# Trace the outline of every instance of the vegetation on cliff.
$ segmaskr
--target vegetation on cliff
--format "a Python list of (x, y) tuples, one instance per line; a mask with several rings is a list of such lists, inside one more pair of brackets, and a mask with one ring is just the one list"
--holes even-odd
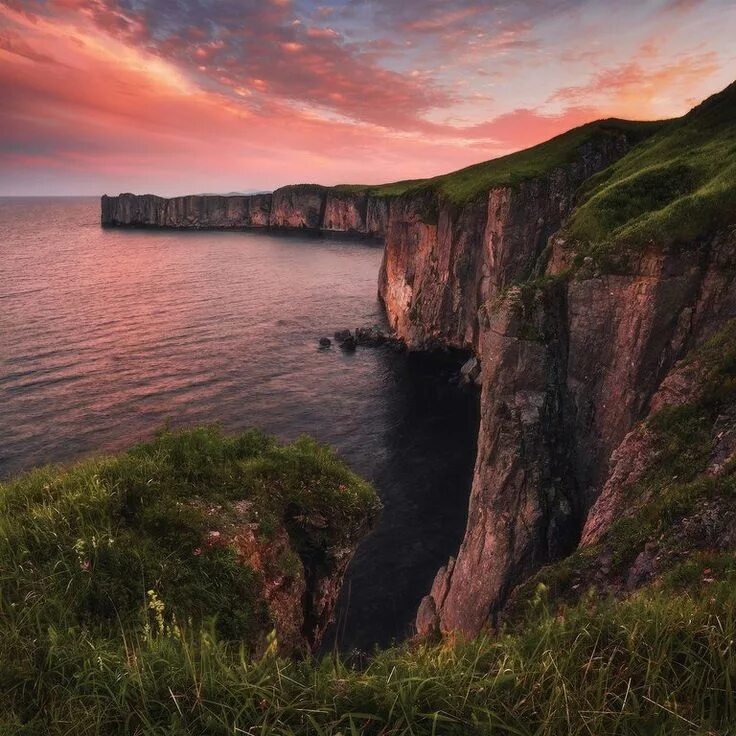
[(536, 608), (516, 633), (441, 644), (408, 645), (378, 653), (363, 669), (337, 659), (286, 661), (269, 652), (257, 659), (203, 631), (156, 628), (145, 638), (132, 637), (121, 630), (105, 639), (85, 630), (55, 626), (47, 631), (36, 624), (37, 639), (19, 637), (5, 625), (2, 646), (6, 655), (0, 699), (0, 730), (5, 734), (56, 736), (172, 735), (291, 734), (367, 735), (452, 734), (462, 735), (659, 734), (727, 733), (736, 716), (736, 702), (732, 686), (736, 671), (735, 575), (723, 575), (704, 595), (682, 591), (642, 593), (622, 603), (587, 601), (553, 615), (540, 595)]
[[(0, 486), (0, 701), (0, 709), (25, 721), (29, 714), (66, 705), (55, 701), (57, 689), (74, 688), (87, 663), (95, 663), (98, 652), (126, 660), (161, 636), (177, 638), (185, 630), (201, 642), (210, 635), (223, 643), (237, 641), (245, 653), (254, 654), (273, 647), (289, 653), (307, 650), (319, 633), (312, 617), (327, 616), (353, 548), (378, 513), (379, 503), (372, 487), (352, 473), (330, 450), (305, 437), (286, 447), (255, 429), (229, 438), (213, 427), (173, 433), (167, 431), (119, 456), (87, 460), (67, 469), (46, 466)], [(325, 584), (331, 588), (333, 600), (324, 602)]]
[(467, 167), (451, 173), (424, 180), (410, 180), (375, 186), (353, 185), (339, 185), (334, 190), (349, 192), (363, 192), (376, 197), (388, 197), (414, 193), (433, 192), (441, 195), (454, 204), (459, 205), (469, 202), (495, 187), (516, 185), (524, 181), (544, 176), (557, 168), (573, 162), (580, 156), (585, 146), (623, 135), (632, 143), (637, 143), (659, 130), (663, 124), (659, 122), (637, 122), (614, 119), (609, 119), (594, 122), (578, 127), (540, 144), (518, 152)]
[(581, 202), (572, 217), (568, 231), (574, 239), (595, 243), (618, 241), (624, 243), (640, 244), (650, 241), (663, 245), (679, 242), (694, 242), (728, 223), (736, 206), (736, 82), (724, 90), (703, 102), (681, 118), (669, 122), (648, 139), (610, 167), (590, 179), (581, 192)]
[(592, 544), (586, 544), (569, 557), (544, 568), (517, 589), (506, 611), (506, 619), (519, 622), (534, 605), (541, 588), (549, 604), (561, 611), (596, 591), (599, 595), (625, 597), (644, 585), (665, 598), (673, 593), (707, 597), (714, 583), (736, 580), (736, 502), (736, 463), (733, 458), (736, 440), (736, 320), (731, 320), (710, 340), (687, 356), (677, 368), (677, 384), (687, 386), (688, 400), (664, 406), (639, 425), (630, 437), (633, 452), (643, 469), (631, 483), (621, 483), (617, 490), (615, 513)]

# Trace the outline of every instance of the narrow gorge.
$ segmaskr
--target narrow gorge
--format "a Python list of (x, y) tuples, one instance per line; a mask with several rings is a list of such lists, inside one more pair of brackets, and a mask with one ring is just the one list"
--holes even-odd
[[(690, 355), (727, 327), (736, 315), (736, 210), (725, 182), (734, 172), (718, 170), (698, 159), (701, 146), (731, 145), (736, 92), (733, 85), (678, 120), (649, 124), (610, 120), (581, 127), (537, 147), (435, 179), (373, 187), (290, 186), (270, 194), (164, 198), (126, 194), (102, 199), (102, 224), (121, 226), (301, 229), (355, 233), (385, 240), (378, 290), (390, 326), (411, 351), (450, 348), (472, 351), (481, 363), (481, 420), (466, 534), (456, 557), (440, 570), (417, 615), (417, 631), (423, 635), (455, 631), (472, 636), (501, 616), (512, 591), (545, 565), (603, 538), (614, 521), (624, 515), (631, 499), (621, 490), (643, 474), (657, 452), (642, 439), (642, 423), (666, 405), (688, 402), (697, 392), (696, 381), (684, 367)], [(718, 425), (730, 438), (731, 418)], [(733, 447), (723, 447), (723, 458), (730, 458)]]

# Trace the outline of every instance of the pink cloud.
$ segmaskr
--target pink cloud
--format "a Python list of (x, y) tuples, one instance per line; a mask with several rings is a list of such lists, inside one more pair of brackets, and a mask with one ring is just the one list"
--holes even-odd
[(7, 192), (31, 186), (35, 175), (63, 191), (73, 187), (97, 190), (142, 189), (169, 192), (263, 189), (294, 181), (374, 182), (434, 175), (540, 142), (588, 120), (608, 116), (651, 118), (681, 113), (688, 99), (701, 99), (718, 88), (733, 52), (707, 43), (726, 18), (705, 26), (684, 41), (673, 38), (686, 11), (701, 19), (711, 0), (677, 0), (661, 5), (627, 48), (619, 30), (607, 28), (608, 15), (596, 17), (602, 32), (583, 36), (576, 21), (579, 2), (525, 0), (505, 6), (471, 0), (364, 0), (304, 10), (305, 4), (267, 0), (186, 0), (172, 16), (168, 0), (129, 3), (117, 0), (0, 0), (0, 130), (0, 187)]
[(582, 85), (563, 87), (553, 94), (550, 101), (578, 104), (593, 101), (605, 110), (609, 110), (618, 115), (644, 118), (656, 115), (652, 104), (670, 90), (676, 89), (679, 97), (684, 100), (710, 76), (721, 69), (718, 53), (711, 51), (680, 57), (675, 61), (647, 68), (644, 63), (656, 56), (656, 48), (650, 41), (643, 48), (639, 56), (624, 64), (603, 69)]

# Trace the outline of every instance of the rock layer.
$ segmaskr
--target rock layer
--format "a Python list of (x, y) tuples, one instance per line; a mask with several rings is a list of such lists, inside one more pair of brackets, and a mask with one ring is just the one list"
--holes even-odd
[(471, 349), (482, 362), (481, 424), (466, 534), (457, 556), (438, 572), (430, 594), (422, 603), (416, 620), (419, 633), (459, 631), (473, 636), (501, 610), (512, 588), (546, 563), (569, 553), (592, 525), (604, 501), (596, 502), (608, 481), (611, 456), (637, 422), (647, 415), (651, 399), (675, 362), (736, 314), (736, 293), (732, 284), (734, 241), (726, 231), (707, 241), (667, 249), (653, 242), (633, 255), (624, 273), (601, 274), (585, 263), (574, 278), (567, 277), (576, 248), (555, 234), (573, 209), (579, 184), (629, 150), (624, 136), (582, 149), (578, 161), (542, 177), (495, 189), (459, 208), (430, 191), (391, 199), (379, 289), (391, 327), (413, 349), (448, 347)]
[(630, 146), (624, 134), (596, 142), (589, 142), (581, 148), (576, 161), (554, 170), (547, 176), (522, 182), (514, 186), (498, 187), (462, 206), (455, 205), (433, 192), (421, 192), (395, 198), (390, 201), (385, 250), (379, 281), (379, 291), (391, 326), (413, 350), (440, 346), (479, 349), (479, 331), (478, 316), (480, 307), (509, 285), (528, 277), (535, 269), (549, 239), (572, 209), (575, 192), (582, 182), (624, 154)]
[(203, 229), (235, 229), (264, 228), (351, 233), (380, 238), (384, 237), (388, 215), (388, 204), (386, 198), (369, 196), (366, 192), (349, 193), (337, 191), (316, 185), (295, 185), (281, 188), (272, 193), (245, 195), (193, 195), (168, 199), (154, 195), (136, 195), (127, 193), (112, 197), (104, 195), (101, 200), (101, 222), (103, 226)]
[(691, 250), (664, 251), (654, 244), (639, 256), (630, 273), (554, 280), (524, 291), (511, 290), (489, 308), (490, 315), (481, 321), (479, 349), (482, 366), (481, 426), (466, 535), (456, 559), (440, 571), (417, 622), (422, 632), (459, 630), (472, 636), (501, 609), (511, 589), (542, 565), (572, 551), (582, 534), (584, 544), (592, 544), (625, 510), (619, 487), (635, 482), (647, 466), (649, 452), (656, 452), (631, 428), (663, 403), (663, 395), (678, 383), (669, 373), (676, 361), (716, 332), (725, 322), (736, 317), (736, 236), (725, 233)]

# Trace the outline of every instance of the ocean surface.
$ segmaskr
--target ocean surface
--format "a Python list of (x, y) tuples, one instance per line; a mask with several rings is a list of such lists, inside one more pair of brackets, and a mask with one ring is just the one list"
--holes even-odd
[(256, 425), (288, 441), (305, 432), (334, 446), (351, 467), (374, 483), (386, 506), (376, 529), (360, 546), (347, 575), (332, 641), (343, 649), (370, 650), (407, 634), (421, 597), (428, 591), (436, 569), (458, 548), (465, 522), (477, 431), (477, 396), (449, 384), (446, 365), (382, 348), (359, 348), (354, 354), (318, 349), (318, 339), (340, 329), (380, 323), (383, 315), (376, 294), (382, 247), (362, 241), (249, 232), (194, 232), (102, 229), (99, 224), (99, 200), (90, 198), (0, 199), (0, 480), (39, 464), (72, 461), (94, 452), (116, 451), (150, 437), (158, 427), (218, 422), (229, 431)]

